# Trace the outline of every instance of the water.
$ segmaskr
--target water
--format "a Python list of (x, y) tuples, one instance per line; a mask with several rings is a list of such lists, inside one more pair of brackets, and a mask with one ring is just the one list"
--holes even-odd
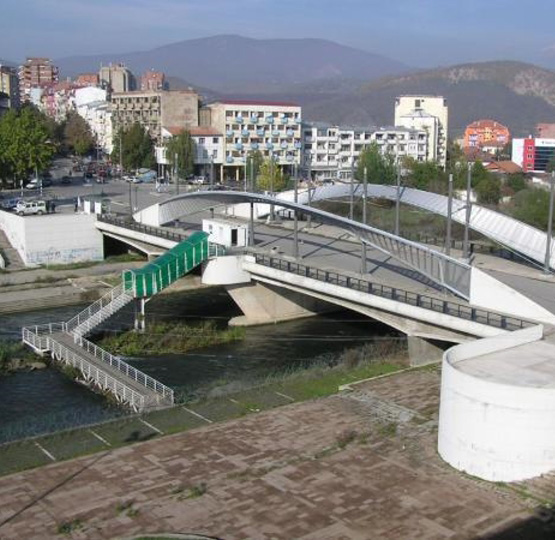
[[(323, 362), (331, 363), (346, 349), (361, 346), (392, 331), (386, 327), (369, 319), (350, 312), (340, 312), (285, 323), (248, 328), (244, 340), (205, 348), (186, 354), (153, 356), (129, 359), (130, 363), (174, 389), (177, 396), (195, 396), (209, 394), (216, 387), (232, 390), (264, 379), (269, 375), (300, 368)], [(0, 379), (0, 442), (12, 439), (105, 420), (129, 413), (125, 409), (111, 405), (102, 397), (67, 378), (55, 369), (26, 373), (18, 373)], [(214, 321), (218, 327), (224, 328), (230, 318), (241, 313), (223, 289), (208, 289), (194, 292), (157, 297), (147, 304), (147, 332), (149, 320)], [(44, 311), (0, 316), (0, 339), (19, 339), (21, 326), (70, 319), (80, 308), (74, 306)], [(123, 322), (130, 322), (132, 313), (129, 308), (110, 324), (112, 328)]]

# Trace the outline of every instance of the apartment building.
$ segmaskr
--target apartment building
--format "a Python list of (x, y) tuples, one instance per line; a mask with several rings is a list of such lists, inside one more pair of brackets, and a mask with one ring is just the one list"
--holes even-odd
[(19, 98), (19, 82), (16, 69), (10, 66), (0, 65), (0, 93), (6, 94), (5, 103), (5, 108), (18, 108), (20, 103)]
[(128, 129), (135, 123), (139, 123), (146, 129), (157, 144), (161, 145), (163, 141), (162, 126), (173, 126), (181, 128), (188, 128), (197, 127), (199, 123), (199, 95), (191, 90), (180, 90), (178, 91), (140, 91), (117, 93), (111, 95), (113, 128), (115, 133), (121, 128)]
[(441, 166), (445, 168), (447, 155), (448, 117), (448, 108), (446, 99), (442, 96), (420, 95), (409, 95), (396, 98), (395, 105), (395, 126), (400, 126), (412, 129), (423, 130), (427, 132), (428, 136), (427, 154), (426, 161), (435, 161)]
[(478, 149), (490, 153), (494, 153), (505, 146), (510, 140), (510, 133), (508, 128), (502, 124), (494, 120), (488, 119), (483, 119), (472, 122), (465, 128), (463, 147), (466, 149)]
[(302, 123), (301, 107), (295, 103), (283, 102), (227, 100), (211, 104), (201, 111), (201, 118), (218, 132), (224, 135), (223, 144), (224, 160), (222, 170), (222, 178), (233, 178), (238, 181), (244, 177), (247, 158), (250, 152), (259, 151), (266, 158), (271, 158), (280, 166), (290, 169), (295, 165), (300, 165), (302, 144), (301, 122)]
[(400, 127), (365, 127), (337, 126), (317, 122), (313, 123), (304, 123), (302, 129), (303, 136), (302, 165), (303, 174), (308, 175), (317, 180), (334, 179), (350, 179), (353, 171), (358, 165), (358, 159), (362, 151), (372, 143), (376, 143), (383, 154), (391, 154), (397, 159), (410, 157), (418, 161), (425, 161), (427, 154), (427, 134), (425, 130)]
[(79, 75), (75, 80), (75, 85), (80, 87), (95, 86), (100, 86), (100, 81), (98, 73), (84, 73)]
[(55, 83), (59, 81), (59, 68), (55, 66), (50, 59), (46, 58), (31, 57), (26, 59), (25, 63), (19, 67), (19, 87), (20, 99), (21, 103), (29, 101), (31, 89)]
[(124, 64), (118, 63), (120, 64), (110, 64), (107, 66), (102, 66), (99, 71), (99, 84), (111, 93), (118, 93), (134, 91), (136, 88), (136, 82), (133, 74)]
[(164, 90), (168, 89), (167, 86), (164, 73), (158, 71), (150, 70), (141, 75), (140, 91), (153, 91)]

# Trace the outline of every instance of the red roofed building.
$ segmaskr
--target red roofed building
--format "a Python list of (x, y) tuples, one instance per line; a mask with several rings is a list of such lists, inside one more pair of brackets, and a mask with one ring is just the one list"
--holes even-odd
[(487, 119), (478, 120), (469, 124), (465, 130), (464, 137), (464, 148), (476, 148), (489, 153), (494, 153), (510, 142), (510, 133), (507, 127), (493, 120)]
[(150, 70), (141, 75), (140, 91), (150, 91), (167, 90), (166, 85), (165, 76), (163, 72), (153, 71), (155, 70)]
[(90, 86), (99, 86), (99, 75), (96, 73), (85, 73), (78, 76), (75, 81), (75, 85), (83, 87)]

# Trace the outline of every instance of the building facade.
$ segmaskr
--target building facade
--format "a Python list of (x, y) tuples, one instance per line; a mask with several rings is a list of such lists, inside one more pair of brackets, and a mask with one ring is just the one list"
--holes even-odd
[(111, 93), (117, 93), (134, 91), (136, 88), (136, 83), (135, 78), (131, 71), (123, 64), (110, 64), (107, 66), (102, 66), (99, 71), (99, 84)]
[(295, 103), (278, 102), (227, 100), (211, 104), (200, 114), (204, 122), (210, 122), (211, 127), (224, 135), (223, 144), (224, 161), (222, 167), (222, 178), (231, 178), (238, 181), (244, 177), (247, 157), (252, 151), (259, 151), (264, 158), (271, 158), (280, 166), (290, 169), (294, 166), (299, 166), (301, 161), (302, 139), (301, 127), (302, 121), (301, 107)]
[(150, 70), (141, 75), (140, 91), (151, 91), (168, 90), (167, 86), (164, 73), (158, 71)]
[(399, 126), (426, 131), (428, 135), (428, 153), (426, 157), (426, 161), (435, 161), (445, 169), (447, 154), (448, 119), (448, 106), (445, 98), (441, 96), (419, 95), (408, 95), (396, 98), (395, 105), (395, 126)]
[(196, 92), (188, 90), (181, 90), (177, 91), (141, 91), (118, 93), (113, 93), (111, 97), (114, 133), (121, 129), (128, 130), (134, 123), (138, 123), (146, 129), (157, 144), (161, 145), (163, 140), (162, 131), (162, 126), (173, 126), (181, 128), (190, 128), (198, 126), (199, 112), (199, 96)]
[(427, 145), (427, 134), (425, 130), (412, 129), (401, 127), (359, 127), (337, 126), (320, 123), (304, 123), (302, 129), (303, 148), (302, 153), (302, 166), (303, 174), (317, 180), (336, 179), (349, 179), (357, 166), (359, 157), (362, 151), (373, 143), (377, 144), (383, 154), (389, 153), (397, 159), (409, 157), (417, 161), (425, 161), (428, 152)]
[(522, 168), (523, 172), (546, 172), (548, 165), (551, 160), (555, 160), (555, 138), (537, 138), (530, 137), (524, 138), (512, 139), (512, 149), (511, 160)]
[(510, 140), (510, 133), (507, 127), (493, 120), (487, 119), (483, 119), (471, 123), (465, 128), (463, 148), (476, 148), (489, 153), (494, 153), (498, 150), (502, 149)]
[(7, 97), (7, 101), (6, 108), (18, 108), (20, 103), (19, 96), (19, 82), (17, 72), (15, 68), (8, 66), (0, 65), (0, 93), (4, 93)]
[(55, 66), (49, 58), (27, 58), (24, 64), (19, 67), (19, 81), (20, 99), (21, 103), (29, 101), (30, 92), (32, 88), (38, 88), (42, 86), (53, 84), (58, 82), (59, 78), (59, 68)]
[(75, 80), (75, 85), (83, 87), (92, 86), (100, 86), (100, 81), (98, 73), (85, 73), (79, 75)]

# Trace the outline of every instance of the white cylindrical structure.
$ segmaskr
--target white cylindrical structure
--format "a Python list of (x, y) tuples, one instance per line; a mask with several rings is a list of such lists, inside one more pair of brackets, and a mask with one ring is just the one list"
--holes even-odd
[(555, 469), (555, 345), (541, 340), (543, 330), (542, 325), (453, 347), (444, 354), (442, 376), (438, 442), (438, 451), (442, 458), (456, 469), (489, 481), (518, 481), (534, 477)]

